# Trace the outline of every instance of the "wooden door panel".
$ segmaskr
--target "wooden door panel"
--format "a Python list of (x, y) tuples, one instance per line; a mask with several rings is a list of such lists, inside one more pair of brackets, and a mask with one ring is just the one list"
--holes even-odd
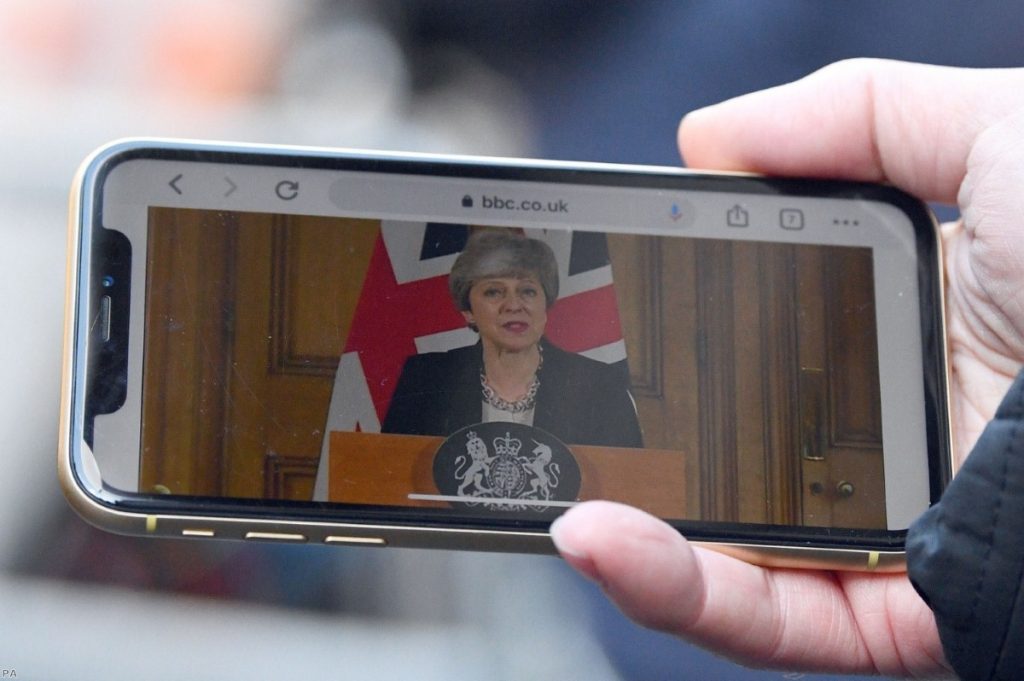
[[(608, 239), (635, 394), (646, 445), (697, 452), (701, 463), (701, 516), (707, 519), (771, 523), (884, 527), (879, 401), (870, 251), (751, 242), (676, 240), (659, 242), (619, 236)], [(823, 461), (804, 460), (801, 451), (811, 421), (824, 452)], [(813, 396), (801, 385), (806, 370), (819, 371), (821, 388)], [(836, 487), (846, 481), (856, 489), (852, 496), (841, 496)], [(809, 421), (806, 404), (814, 404), (816, 411)]]
[(803, 522), (810, 526), (885, 527), (885, 503), (877, 349), (871, 257), (869, 249), (824, 248), (800, 250), (798, 258), (799, 280), (797, 298), (800, 322), (799, 365), (802, 377), (801, 393), (802, 428), (801, 439), (806, 445), (801, 453)]
[(658, 241), (651, 237), (608, 235), (609, 251), (630, 371), (631, 385), (643, 433), (645, 447), (676, 451), (692, 455), (699, 450), (699, 409), (697, 389), (696, 294), (694, 274), (695, 246), (691, 240)]
[(272, 361), (271, 369), (274, 373), (301, 375), (313, 374), (333, 378), (340, 352), (349, 333), (353, 312), (358, 301), (372, 249), (378, 233), (377, 221), (317, 217), (289, 218), (281, 216), (274, 220), (270, 258), (272, 273), (269, 314), (273, 332), (271, 342)]
[[(769, 509), (765, 501), (772, 475), (766, 464), (770, 445), (766, 437), (766, 398), (762, 381), (769, 358), (765, 355), (763, 326), (771, 321), (765, 316), (761, 303), (761, 264), (757, 248), (731, 248), (728, 272), (731, 279), (732, 315), (731, 329), (723, 329), (713, 342), (732, 345), (734, 408), (735, 449), (735, 507), (730, 514), (733, 519), (748, 522), (770, 522)], [(725, 262), (719, 260), (708, 263), (710, 267), (726, 266)]]
[[(236, 324), (247, 331), (237, 336), (235, 352), (238, 367), (246, 367), (247, 376), (233, 385), (232, 397), (236, 407), (232, 422), (238, 435), (228, 450), (229, 486), (226, 493), (238, 497), (264, 494), (268, 455), (292, 461), (306, 459), (312, 463), (318, 460), (337, 364), (349, 329), (378, 230), (376, 221), (301, 216), (254, 216), (246, 237), (247, 256), (254, 265), (241, 275), (236, 295), (249, 301), (237, 314)], [(299, 485), (293, 465), (289, 484), (279, 489), (289, 495), (311, 491), (312, 478)], [(307, 471), (315, 477), (315, 462)]]
[(867, 249), (848, 250), (832, 248), (823, 255), (824, 272), (840, 272), (842, 276), (828, 277), (824, 284), (828, 288), (826, 316), (826, 350), (828, 358), (832, 441), (839, 447), (878, 449), (882, 447), (882, 440), (876, 322), (871, 255)]
[(224, 315), (232, 306), (236, 225), (232, 219), (218, 219), (201, 211), (175, 211), (151, 208), (148, 240), (146, 293), (150, 303), (146, 306), (143, 381), (140, 475), (139, 488), (143, 492), (164, 491), (185, 494), (216, 494), (220, 491), (225, 432), (223, 428), (233, 328)]
[(765, 322), (761, 333), (763, 350), (766, 361), (763, 374), (765, 407), (764, 420), (767, 444), (766, 452), (770, 481), (766, 498), (771, 507), (768, 513), (773, 522), (790, 525), (801, 521), (801, 499), (799, 485), (799, 461), (794, 454), (798, 446), (798, 404), (796, 398), (798, 387), (798, 375), (793, 369), (793, 360), (800, 342), (798, 315), (792, 304), (794, 288), (797, 276), (795, 264), (796, 248), (789, 246), (762, 244), (761, 301)]
[(169, 480), (175, 493), (258, 498), (269, 492), (291, 498), (310, 498), (337, 362), (344, 344), (378, 231), (376, 221), (156, 209), (149, 244), (150, 281), (165, 282), (152, 290), (147, 310), (142, 477), (143, 490)]

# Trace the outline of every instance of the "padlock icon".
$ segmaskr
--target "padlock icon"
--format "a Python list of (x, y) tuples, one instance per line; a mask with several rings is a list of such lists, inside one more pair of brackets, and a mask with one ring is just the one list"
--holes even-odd
[(462, 199), (462, 206), (466, 208), (472, 208), (474, 204), (473, 198), (467, 194)]

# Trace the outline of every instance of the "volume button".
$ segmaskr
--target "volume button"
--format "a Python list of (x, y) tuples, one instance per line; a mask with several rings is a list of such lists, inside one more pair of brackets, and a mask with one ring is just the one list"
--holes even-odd
[(377, 537), (366, 537), (344, 536), (331, 535), (324, 539), (324, 543), (332, 545), (367, 546), (387, 546), (387, 540)]
[(198, 537), (211, 538), (216, 536), (216, 532), (212, 529), (198, 528), (187, 528), (181, 530), (182, 536), (189, 537)]
[(271, 532), (251, 531), (246, 533), (245, 538), (251, 540), (279, 541), (288, 542), (303, 542), (307, 541), (306, 535), (295, 533), (283, 533)]

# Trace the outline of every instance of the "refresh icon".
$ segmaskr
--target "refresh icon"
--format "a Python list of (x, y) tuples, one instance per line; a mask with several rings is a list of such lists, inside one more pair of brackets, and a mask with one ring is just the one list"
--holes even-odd
[(289, 201), (296, 198), (299, 192), (299, 184), (297, 181), (287, 180), (283, 180), (278, 182), (275, 188), (276, 195), (282, 200)]

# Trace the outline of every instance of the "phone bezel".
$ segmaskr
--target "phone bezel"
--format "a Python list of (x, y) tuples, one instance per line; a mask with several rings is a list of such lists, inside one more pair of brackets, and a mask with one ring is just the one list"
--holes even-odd
[[(103, 147), (83, 164), (72, 192), (69, 238), (68, 307), (60, 468), (66, 494), (85, 517), (111, 530), (163, 534), (171, 518), (192, 526), (200, 521), (230, 528), (229, 537), (241, 526), (304, 528), (306, 538), (333, 527), (365, 536), (367, 531), (384, 535), (389, 544), (552, 551), (545, 521), (458, 518), (390, 507), (385, 509), (291, 502), (124, 495), (108, 489), (90, 489), (79, 469), (84, 422), (83, 393), (86, 344), (82, 326), (89, 313), (79, 292), (90, 285), (92, 230), (103, 229), (102, 191), (106, 177), (121, 163), (135, 159), (380, 172), (519, 181), (731, 192), (772, 195), (871, 200), (891, 204), (907, 215), (914, 227), (917, 246), (930, 495), (936, 501), (953, 473), (949, 420), (941, 249), (937, 223), (925, 205), (895, 188), (880, 185), (822, 180), (771, 178), (740, 174), (710, 174), (667, 168), (425, 155), (158, 140), (128, 140)], [(899, 556), (906, 531), (847, 530), (710, 522), (682, 521), (673, 523), (686, 537), (737, 551), (784, 561), (789, 554), (800, 565), (808, 564), (810, 552), (821, 551), (828, 565), (849, 552), (860, 565), (866, 556)]]

